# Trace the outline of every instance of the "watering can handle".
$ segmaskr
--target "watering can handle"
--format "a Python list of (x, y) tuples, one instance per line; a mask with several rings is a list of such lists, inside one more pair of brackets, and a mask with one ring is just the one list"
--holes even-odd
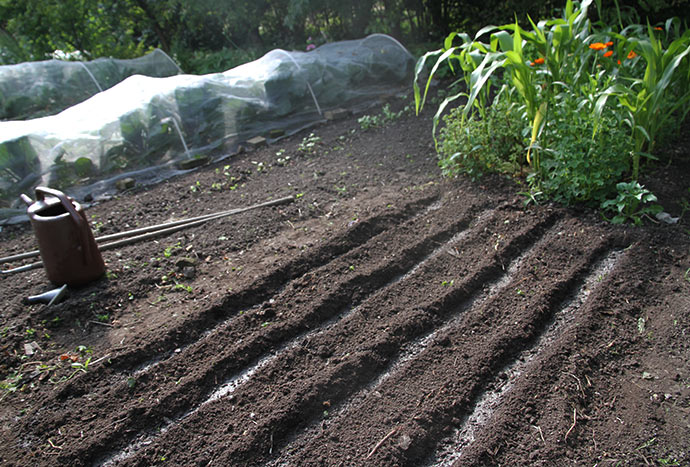
[(70, 199), (62, 191), (40, 186), (36, 186), (35, 191), (37, 201), (43, 201), (46, 195), (52, 196), (58, 199), (70, 215), (77, 226), (81, 240), (84, 257), (84, 262), (87, 263), (90, 256), (90, 246), (86, 229), (88, 228), (84, 220), (76, 210)]

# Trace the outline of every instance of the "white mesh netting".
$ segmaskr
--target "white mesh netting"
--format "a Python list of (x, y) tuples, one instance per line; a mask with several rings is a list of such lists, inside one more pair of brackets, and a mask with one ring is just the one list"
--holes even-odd
[(105, 91), (56, 115), (25, 121), (0, 122), (0, 218), (20, 213), (17, 196), (40, 184), (62, 189), (78, 198), (112, 192), (116, 180), (129, 175), (144, 183), (156, 182), (180, 172), (175, 163), (202, 154), (210, 155), (212, 160), (218, 160), (235, 151), (238, 144), (254, 136), (268, 136), (273, 129), (289, 134), (323, 120), (325, 110), (340, 108), (359, 110), (376, 102), (378, 97), (397, 93), (410, 85), (416, 60), (397, 40), (385, 35), (376, 34), (363, 39), (326, 44), (310, 52), (274, 50), (257, 60), (222, 73), (199, 76), (180, 75), (163, 78), (133, 76)]
[(165, 77), (182, 73), (176, 63), (162, 51), (158, 49), (142, 57), (134, 59), (118, 59), (102, 58), (87, 62), (51, 60), (0, 66), (0, 120), (21, 120), (54, 114), (81, 102), (98, 93), (110, 88), (128, 77), (136, 74), (157, 77)]

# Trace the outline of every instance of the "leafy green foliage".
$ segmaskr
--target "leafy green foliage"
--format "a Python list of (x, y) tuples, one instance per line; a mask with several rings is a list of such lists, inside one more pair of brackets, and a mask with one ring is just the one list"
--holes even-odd
[[(636, 183), (640, 173), (640, 157), (655, 158), (650, 154), (662, 139), (672, 134), (690, 109), (690, 31), (682, 32), (678, 19), (667, 20), (662, 27), (635, 25), (622, 28), (622, 14), (617, 28), (601, 22), (592, 24), (588, 10), (593, 0), (578, 2), (568, 0), (561, 17), (535, 22), (528, 17), (530, 28), (523, 28), (517, 23), (482, 28), (472, 40), (468, 34), (452, 33), (445, 41), (442, 49), (425, 54), (417, 64), (414, 88), (417, 111), (424, 105), (432, 77), (442, 63), (461, 70), (466, 89), (444, 98), (434, 118), (434, 135), (441, 116), (450, 103), (462, 97), (464, 104), (446, 120), (447, 130), (441, 133), (440, 161), (446, 172), (464, 172), (473, 175), (489, 170), (504, 171), (496, 161), (505, 159), (488, 142), (488, 131), (477, 121), (492, 121), (497, 97), (520, 110), (513, 115), (517, 127), (527, 128), (527, 141), (523, 149), (529, 168), (530, 193), (540, 193), (567, 204), (586, 202), (598, 205), (616, 193), (616, 185), (628, 176)], [(422, 93), (420, 81), (429, 58), (437, 58)], [(624, 215), (635, 222), (639, 217), (627, 200)]]
[(384, 126), (401, 118), (404, 114), (410, 110), (408, 106), (397, 112), (392, 111), (389, 104), (385, 104), (380, 114), (371, 115), (367, 114), (358, 118), (358, 122), (362, 130), (366, 131), (370, 129)]
[(499, 172), (514, 174), (520, 171), (520, 162), (524, 149), (523, 127), (518, 107), (499, 99), (489, 110), (485, 118), (481, 119), (472, 117), (466, 120), (463, 117), (461, 108), (454, 108), (444, 119), (445, 125), (441, 132), (441, 142), (439, 146), (439, 165), (445, 175), (463, 173), (475, 180), (486, 173)]
[(130, 2), (98, 2), (94, 0), (72, 0), (65, 2), (58, 0), (24, 0), (20, 2), (0, 1), (0, 27), (5, 38), (0, 45), (12, 45), (4, 48), (5, 56), (1, 63), (11, 63), (30, 59), (41, 60), (56, 50), (62, 50), (66, 52), (80, 51), (88, 57), (111, 56), (123, 58), (133, 58), (141, 55), (151, 48), (137, 34), (138, 25), (145, 21), (144, 13)]
[(533, 153), (542, 153), (540, 171), (528, 175), (528, 181), (533, 191), (541, 191), (550, 198), (564, 204), (587, 203), (597, 206), (614, 192), (614, 186), (631, 169), (628, 156), (632, 150), (632, 143), (627, 132), (615, 119), (613, 112), (608, 111), (601, 128), (594, 139), (588, 136), (593, 134), (594, 122), (589, 114), (579, 111), (578, 102), (567, 93), (558, 100), (558, 113), (552, 116), (541, 135), (541, 143), (545, 148), (534, 146)]
[(306, 137), (304, 137), (302, 141), (298, 146), (299, 151), (305, 154), (314, 154), (318, 148), (319, 143), (321, 142), (321, 138), (313, 133), (311, 133)]
[(602, 207), (605, 212), (613, 212), (614, 216), (609, 220), (615, 224), (619, 224), (624, 223), (630, 220), (636, 225), (642, 225), (642, 216), (647, 215), (653, 215), (662, 211), (661, 206), (654, 204), (647, 205), (647, 203), (653, 203), (658, 200), (655, 195), (635, 181), (627, 183), (623, 182), (617, 184), (618, 196), (614, 199), (608, 200), (602, 203)]
[(193, 70), (195, 74), (205, 74), (222, 72), (248, 62), (255, 60), (265, 53), (263, 49), (254, 47), (242, 49), (237, 49), (225, 47), (217, 51), (199, 50), (193, 50), (180, 48), (175, 54), (175, 58), (181, 68), (185, 70)]

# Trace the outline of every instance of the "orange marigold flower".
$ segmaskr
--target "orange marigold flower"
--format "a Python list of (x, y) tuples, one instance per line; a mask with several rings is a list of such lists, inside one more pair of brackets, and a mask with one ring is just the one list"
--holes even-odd
[(617, 60), (617, 64), (620, 65), (621, 65), (621, 61), (619, 60)]
[(661, 31), (663, 31), (663, 28), (661, 27), (655, 27), (654, 30)]
[(604, 53), (604, 57), (609, 57), (613, 55), (613, 51), (610, 50)]
[(589, 48), (595, 50), (602, 50), (606, 48), (607, 47), (604, 43), (598, 42), (592, 43), (594, 44), (589, 45)]
[(632, 59), (638, 56), (637, 55), (634, 51), (631, 50), (627, 56), (628, 59)]
[(605, 44), (607, 48), (608, 47), (614, 46), (613, 45), (613, 41), (610, 41)]
[(540, 58), (535, 59), (533, 63), (537, 65), (540, 65), (545, 63), (545, 59), (542, 57), (538, 57)]

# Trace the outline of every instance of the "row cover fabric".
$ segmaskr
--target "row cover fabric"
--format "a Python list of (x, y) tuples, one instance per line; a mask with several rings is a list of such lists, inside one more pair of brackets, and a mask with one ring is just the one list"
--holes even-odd
[(98, 93), (110, 88), (132, 75), (143, 75), (155, 77), (167, 77), (181, 73), (180, 67), (164, 52), (157, 49), (147, 55), (134, 59), (123, 59), (101, 58), (89, 62), (53, 60), (42, 61), (0, 66), (0, 120), (21, 120), (55, 114), (85, 100)]
[(16, 214), (18, 195), (40, 184), (64, 190), (78, 198), (112, 193), (117, 179), (134, 176), (140, 183), (156, 182), (180, 172), (175, 166), (177, 162), (204, 154), (217, 161), (235, 151), (240, 143), (256, 136), (269, 136), (274, 129), (290, 134), (324, 120), (324, 111), (341, 108), (357, 111), (372, 105), (381, 97), (397, 93), (411, 84), (415, 59), (397, 40), (385, 35), (375, 34), (363, 39), (326, 44), (309, 52), (274, 50), (257, 60), (222, 73), (199, 76), (181, 75), (165, 78), (134, 76), (84, 102), (53, 116), (21, 122), (0, 122), (0, 218)]

